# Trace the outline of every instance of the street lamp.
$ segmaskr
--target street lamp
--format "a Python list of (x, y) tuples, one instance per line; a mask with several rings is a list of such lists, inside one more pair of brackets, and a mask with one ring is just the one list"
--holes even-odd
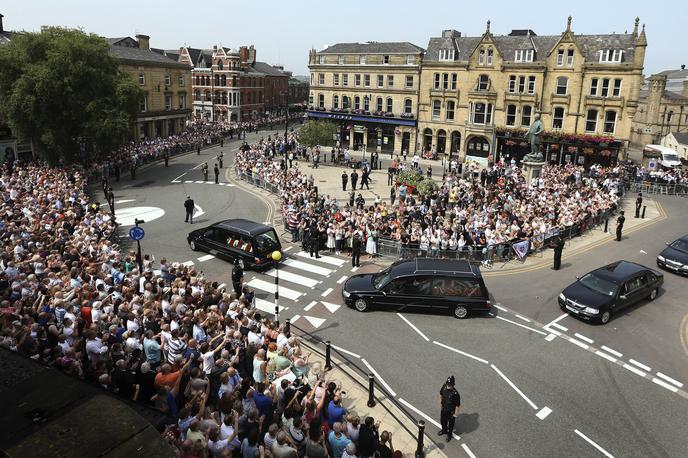
[(282, 257), (282, 253), (278, 250), (276, 250), (271, 253), (271, 257), (275, 264), (276, 275), (275, 276), (275, 292), (274, 296), (275, 314), (275, 321), (277, 322), (279, 318), (279, 308), (278, 304), (279, 294), (279, 262)]

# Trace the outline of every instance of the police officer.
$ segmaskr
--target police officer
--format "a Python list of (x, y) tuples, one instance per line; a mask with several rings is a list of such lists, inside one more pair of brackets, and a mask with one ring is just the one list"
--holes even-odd
[(369, 189), (369, 174), (370, 172), (368, 168), (364, 168), (362, 175), (361, 187), (359, 188), (362, 190), (364, 185), (368, 191)]
[(563, 250), (565, 243), (561, 236), (557, 236), (553, 239), (552, 244), (554, 251), (553, 266), (553, 270), (559, 270), (561, 266), (561, 259)]
[(164, 155), (164, 161), (165, 167), (168, 167), (169, 165), (169, 152), (166, 148)]
[(624, 211), (623, 210), (619, 212), (621, 213), (617, 219), (616, 228), (616, 241), (621, 241), (622, 235), (623, 226), (625, 221)]
[(244, 265), (243, 260), (239, 259), (236, 263), (232, 271), (232, 280), (233, 288), (237, 296), (237, 298), (241, 296), (242, 292), (243, 279), (244, 273)]
[(185, 202), (184, 203), (186, 214), (185, 222), (190, 222), (188, 223), (193, 224), (193, 218), (194, 202), (189, 195), (187, 198)]
[(224, 168), (223, 167), (223, 152), (220, 152), (218, 156), (219, 166), (220, 169)]
[(215, 184), (219, 184), (219, 168), (217, 162), (214, 166), (214, 172), (215, 180)]
[(348, 181), (348, 175), (346, 171), (347, 170), (344, 170), (341, 177), (343, 191), (346, 191), (346, 189)]
[(360, 267), (360, 257), (362, 249), (362, 240), (360, 232), (356, 231), (353, 235), (352, 244), (352, 267)]
[(358, 175), (356, 171), (357, 170), (352, 170), (350, 178), (351, 178), (352, 187), (355, 191), (358, 180)]
[(455, 387), (455, 376), (449, 376), (446, 382), (439, 391), (441, 402), (441, 417), (440, 421), (441, 425), (441, 429), (438, 433), (438, 435), (446, 435), (446, 441), (449, 442), (452, 438), (456, 418), (459, 413), (461, 402), (460, 394)]
[(319, 252), (320, 242), (320, 232), (318, 228), (317, 224), (314, 218), (311, 223), (309, 231), (309, 249), (310, 257), (313, 257), (315, 253), (315, 258), (318, 259), (320, 258)]
[(112, 187), (108, 187), (107, 191), (105, 193), (106, 198), (109, 206), (110, 207), (111, 215), (115, 216), (115, 210), (114, 193)]
[(642, 193), (639, 193), (635, 203), (635, 218), (639, 218), (640, 216), (640, 212), (642, 205), (643, 199), (642, 197)]

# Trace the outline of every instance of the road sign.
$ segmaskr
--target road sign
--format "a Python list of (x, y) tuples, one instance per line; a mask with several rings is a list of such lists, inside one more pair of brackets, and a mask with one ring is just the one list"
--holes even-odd
[(129, 234), (130, 238), (135, 241), (139, 241), (143, 239), (145, 235), (144, 229), (140, 227), (135, 226), (130, 229)]

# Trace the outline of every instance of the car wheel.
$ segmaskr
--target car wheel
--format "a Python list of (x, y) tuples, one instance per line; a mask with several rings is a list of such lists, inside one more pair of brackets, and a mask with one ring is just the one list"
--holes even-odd
[(611, 316), (611, 312), (607, 310), (601, 315), (600, 320), (601, 324), (607, 324), (610, 320)]
[(652, 301), (656, 298), (658, 294), (658, 290), (657, 288), (653, 288), (648, 297), (649, 300)]
[(195, 241), (191, 240), (189, 246), (190, 244), (190, 248), (194, 251), (197, 251), (198, 249), (195, 243)]
[(455, 318), (459, 319), (463, 319), (467, 317), (468, 315), (468, 310), (466, 306), (462, 305), (459, 305), (454, 308), (453, 314)]
[(369, 307), (367, 302), (363, 299), (357, 299), (354, 304), (355, 309), (360, 312), (365, 312), (367, 311)]

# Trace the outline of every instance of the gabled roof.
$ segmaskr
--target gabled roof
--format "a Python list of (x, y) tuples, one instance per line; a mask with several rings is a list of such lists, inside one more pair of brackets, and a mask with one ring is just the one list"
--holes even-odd
[(688, 132), (671, 132), (671, 133), (679, 144), (688, 145)]
[(188, 68), (188, 66), (170, 58), (160, 54), (150, 49), (141, 49), (137, 47), (110, 45), (110, 53), (122, 61), (130, 63), (154, 65), (168, 67), (175, 67)]
[(256, 61), (252, 66), (253, 68), (259, 72), (269, 76), (285, 77), (289, 76), (283, 72), (272, 66), (264, 62), (260, 62)]
[(317, 53), (322, 54), (382, 54), (386, 53), (393, 54), (397, 53), (402, 54), (408, 54), (422, 52), (424, 49), (408, 42), (369, 42), (365, 43), (340, 43), (332, 45)]

